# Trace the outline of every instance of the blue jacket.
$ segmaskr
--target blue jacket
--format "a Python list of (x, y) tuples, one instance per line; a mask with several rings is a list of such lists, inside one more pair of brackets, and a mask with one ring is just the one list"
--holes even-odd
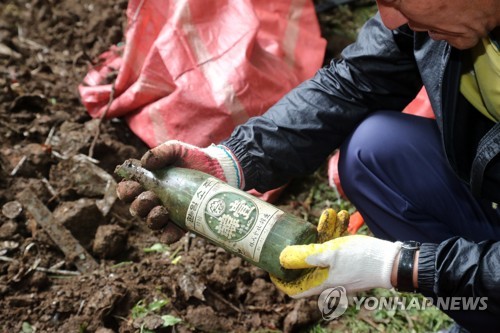
[[(392, 32), (386, 28), (378, 15), (368, 21), (360, 32), (357, 42), (344, 49), (341, 59), (333, 60), (330, 65), (318, 71), (316, 75), (290, 92), (261, 117), (252, 118), (246, 123), (236, 128), (231, 137), (222, 143), (231, 149), (240, 162), (244, 175), (246, 189), (254, 188), (263, 191), (282, 185), (291, 179), (315, 171), (369, 113), (378, 110), (402, 110), (416, 95), (423, 84), (426, 88), (442, 135), (442, 139), (449, 162), (455, 171), (473, 190), (477, 195), (500, 203), (500, 130), (489, 134), (491, 140), (485, 150), (479, 143), (494, 124), (471, 106), (459, 92), (459, 83), (462, 52), (451, 47), (444, 41), (434, 41), (424, 32), (413, 32), (406, 25)], [(500, 312), (500, 242), (488, 242), (473, 244), (462, 239), (454, 238), (437, 245), (428, 243), (422, 247), (419, 264), (419, 278), (420, 290), (427, 295), (448, 295), (452, 289), (455, 296), (489, 296), (489, 309)], [(489, 158), (486, 165), (479, 165), (479, 177), (473, 175), (474, 163), (485, 162), (485, 157)], [(450, 260), (456, 256), (468, 257), (469, 261)]]

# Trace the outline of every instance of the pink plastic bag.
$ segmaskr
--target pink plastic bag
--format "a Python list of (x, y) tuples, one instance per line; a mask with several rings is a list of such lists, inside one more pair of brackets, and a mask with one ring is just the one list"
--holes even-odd
[(125, 46), (113, 47), (101, 56), (102, 63), (89, 71), (79, 89), (82, 101), (92, 117), (99, 117), (106, 109), (112, 89), (112, 84), (106, 81), (110, 74), (117, 72), (112, 101), (105, 117), (124, 117), (134, 133), (151, 147), (170, 139), (175, 139), (200, 146), (216, 143), (228, 137), (236, 125), (244, 122), (250, 117), (262, 114), (288, 91), (313, 75), (322, 64), (326, 43), (321, 36), (312, 1), (308, 0), (284, 0), (280, 1), (258, 0), (180, 0), (176, 1), (158, 0), (130, 0), (127, 11), (128, 23)]

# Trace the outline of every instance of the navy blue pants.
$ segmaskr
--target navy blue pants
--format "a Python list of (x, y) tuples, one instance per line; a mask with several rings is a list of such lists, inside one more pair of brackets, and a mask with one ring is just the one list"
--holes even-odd
[[(349, 199), (361, 213), (370, 229), (376, 237), (392, 241), (416, 240), (422, 243), (437, 243), (457, 235), (474, 241), (480, 241), (489, 239), (500, 240), (500, 216), (499, 209), (493, 209), (490, 202), (482, 202), (473, 197), (468, 187), (461, 182), (450, 167), (445, 157), (438, 128), (434, 120), (396, 112), (380, 111), (369, 116), (361, 123), (340, 149), (339, 174), (343, 189)], [(491, 327), (500, 327), (500, 318), (495, 318), (485, 311), (448, 312), (459, 324), (471, 328), (475, 322), (480, 326), (491, 319)]]

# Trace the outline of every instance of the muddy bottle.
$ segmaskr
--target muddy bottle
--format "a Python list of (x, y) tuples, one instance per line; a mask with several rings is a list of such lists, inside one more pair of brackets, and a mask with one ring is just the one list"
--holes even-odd
[(172, 167), (152, 172), (139, 166), (139, 162), (132, 160), (128, 160), (114, 170), (119, 176), (137, 181), (145, 188), (154, 192), (160, 199), (169, 212), (170, 220), (182, 228), (188, 230), (237, 255), (277, 277), (287, 281), (294, 279), (304, 273), (300, 270), (287, 270), (282, 268), (279, 262), (279, 254), (287, 245), (312, 243), (317, 241), (316, 227), (306, 221), (280, 210), (274, 206), (233, 187), (207, 174), (195, 170)]

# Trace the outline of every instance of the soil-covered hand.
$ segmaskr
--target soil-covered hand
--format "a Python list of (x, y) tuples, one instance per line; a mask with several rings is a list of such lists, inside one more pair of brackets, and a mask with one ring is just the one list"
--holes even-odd
[[(164, 143), (146, 152), (141, 159), (141, 166), (152, 171), (169, 166), (174, 166), (193, 169), (204, 172), (222, 180), (235, 187), (242, 188), (242, 174), (237, 161), (230, 150), (223, 146), (212, 145), (206, 148), (201, 148), (178, 141), (171, 140)], [(163, 230), (165, 236), (163, 240), (167, 243), (172, 243), (181, 238), (185, 232), (169, 221), (167, 209), (162, 206), (157, 196), (152, 191), (145, 191), (140, 184), (134, 181), (126, 180), (119, 183), (117, 187), (117, 194), (120, 199), (130, 204), (130, 213), (145, 220), (148, 226), (154, 230)]]

